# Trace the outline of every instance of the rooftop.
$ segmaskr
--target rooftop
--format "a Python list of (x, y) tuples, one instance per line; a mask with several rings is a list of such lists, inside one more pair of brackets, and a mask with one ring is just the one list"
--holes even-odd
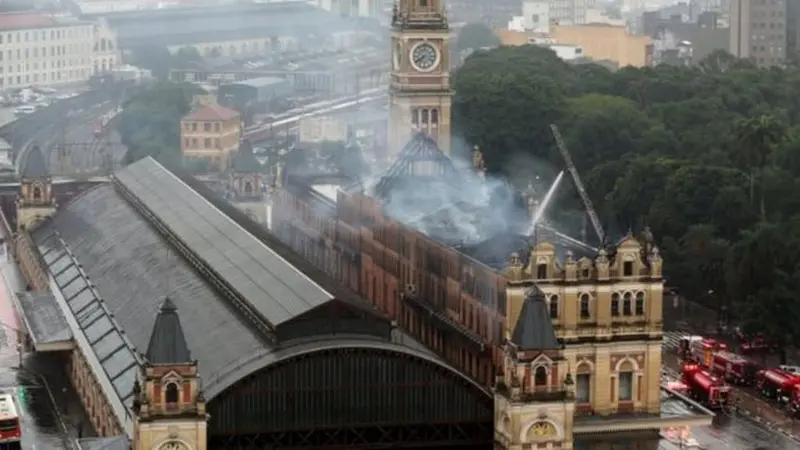
[(20, 176), (23, 178), (40, 178), (47, 177), (49, 173), (46, 161), (40, 148), (36, 144), (27, 151), (23, 153), (20, 163)]
[(302, 2), (291, 3), (269, 3), (227, 4), (218, 6), (188, 9), (176, 8), (106, 14), (104, 16), (112, 29), (116, 31), (120, 48), (129, 48), (150, 45), (179, 45), (204, 42), (221, 42), (227, 40), (250, 39), (264, 39), (268, 41), (271, 36), (306, 36), (324, 31), (355, 29), (352, 22), (333, 13), (319, 9)]
[(234, 119), (240, 117), (239, 112), (230, 108), (218, 105), (213, 105), (211, 106), (206, 106), (190, 113), (181, 120), (186, 121), (225, 121)]
[(50, 15), (26, 12), (22, 12), (18, 13), (6, 13), (0, 14), (0, 31), (18, 30), (29, 29), (34, 29), (52, 27), (58, 25), (58, 21)]
[(48, 292), (24, 292), (17, 294), (17, 305), (21, 311), (21, 316), (26, 325), (26, 329), (30, 331), (30, 336), (37, 351), (42, 351), (50, 344), (57, 344), (71, 341), (73, 336), (65, 317), (52, 294)]

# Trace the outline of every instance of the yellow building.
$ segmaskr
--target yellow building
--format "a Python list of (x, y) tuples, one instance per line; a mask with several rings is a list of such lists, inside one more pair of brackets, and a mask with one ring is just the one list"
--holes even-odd
[(651, 65), (652, 59), (652, 39), (648, 36), (635, 36), (630, 34), (625, 27), (605, 24), (591, 24), (587, 25), (555, 25), (551, 28), (550, 37), (555, 42), (559, 44), (579, 46), (583, 48), (585, 56), (594, 60), (610, 60), (618, 63), (620, 67), (630, 66), (637, 67), (643, 67)]
[(236, 111), (219, 105), (210, 105), (202, 107), (186, 116), (181, 121), (181, 145), (184, 158), (195, 158), (207, 160), (210, 167), (222, 170), (229, 167), (232, 154), (237, 151), (242, 134), (242, 122), (240, 114)]
[(652, 61), (652, 39), (648, 36), (636, 36), (629, 34), (625, 27), (606, 24), (592, 24), (588, 25), (552, 25), (549, 36), (538, 35), (532, 32), (511, 30), (494, 30), (503, 45), (515, 46), (531, 44), (552, 45), (574, 45), (582, 48), (584, 56), (595, 61), (613, 61), (620, 67), (628, 66), (643, 67), (651, 65)]

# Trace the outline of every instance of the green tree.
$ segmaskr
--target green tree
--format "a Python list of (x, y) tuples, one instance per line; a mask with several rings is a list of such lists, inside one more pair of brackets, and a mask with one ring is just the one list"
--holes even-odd
[(171, 68), (172, 61), (172, 57), (167, 48), (162, 46), (150, 45), (143, 45), (132, 49), (131, 62), (135, 66), (150, 70), (155, 78), (162, 80), (167, 80), (169, 76), (169, 72)]
[(501, 44), (500, 40), (493, 32), (490, 28), (483, 24), (479, 23), (472, 23), (464, 26), (458, 34), (456, 42), (456, 50), (460, 53), (466, 50), (472, 50), (497, 47)]
[[(741, 169), (749, 173), (749, 191), (751, 204), (755, 201), (756, 174), (763, 169), (770, 157), (775, 144), (781, 142), (785, 137), (786, 129), (775, 117), (768, 115), (761, 115), (753, 118), (743, 119), (738, 122), (736, 135), (738, 144), (737, 158)], [(762, 216), (766, 214), (764, 202), (762, 196), (761, 207)]]

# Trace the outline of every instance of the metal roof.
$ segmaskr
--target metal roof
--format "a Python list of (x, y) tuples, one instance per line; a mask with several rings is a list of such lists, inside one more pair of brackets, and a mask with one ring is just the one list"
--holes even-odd
[(241, 296), (274, 328), (333, 299), (331, 294), (222, 212), (153, 159), (145, 158), (117, 173), (115, 178), (145, 205), (155, 217), (165, 225), (224, 281)]
[(102, 390), (108, 399), (113, 410), (126, 431), (131, 432), (131, 418), (129, 410), (133, 396), (133, 388), (140, 362), (133, 346), (127, 339), (108, 308), (90, 282), (80, 265), (61, 239), (51, 230), (45, 228), (36, 230), (36, 243), (40, 255), (51, 277), (51, 290), (68, 323), (77, 344), (84, 354), (97, 377)]
[(268, 4), (240, 6), (226, 5), (222, 7), (143, 11), (127, 14), (112, 14), (105, 17), (110, 27), (116, 32), (119, 46), (128, 48), (146, 45), (175, 45), (206, 42), (218, 42), (249, 39), (265, 39), (265, 47), (272, 36), (293, 36), (304, 37), (308, 35), (339, 30), (356, 29), (355, 21), (345, 19), (338, 15), (303, 3), (272, 5)]
[(23, 292), (16, 295), (21, 314), (35, 346), (43, 344), (72, 340), (72, 333), (64, 315), (51, 292)]
[(64, 282), (63, 270), (73, 273), (77, 268), (71, 259), (59, 258), (65, 245), (82, 265), (81, 271), (95, 284), (92, 290), (74, 291), (84, 284), (66, 285), (61, 289), (63, 297), (70, 298), (70, 308), (75, 310), (77, 319), (96, 308), (101, 295), (106, 310), (114, 316), (133, 346), (143, 351), (147, 348), (158, 309), (166, 295), (180, 310), (186, 338), (198, 363), (200, 376), (204, 377), (228, 367), (244, 354), (252, 354), (264, 348), (261, 336), (235, 312), (185, 260), (175, 254), (149, 223), (110, 185), (102, 185), (88, 191), (60, 209), (51, 219), (43, 222), (34, 232), (34, 239), (51, 271), (57, 273), (56, 281)]
[(49, 173), (46, 161), (39, 146), (35, 145), (23, 153), (22, 160), (20, 164), (20, 174), (22, 178), (41, 178), (49, 176)]

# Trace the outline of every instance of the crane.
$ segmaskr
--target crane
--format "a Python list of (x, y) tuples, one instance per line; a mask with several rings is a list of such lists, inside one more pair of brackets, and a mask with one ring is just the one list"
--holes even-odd
[(550, 128), (556, 142), (558, 148), (564, 159), (575, 186), (579, 194), (594, 229), (601, 243), (605, 238), (605, 234), (599, 217), (586, 191), (575, 166), (559, 131), (555, 124), (551, 124)]

